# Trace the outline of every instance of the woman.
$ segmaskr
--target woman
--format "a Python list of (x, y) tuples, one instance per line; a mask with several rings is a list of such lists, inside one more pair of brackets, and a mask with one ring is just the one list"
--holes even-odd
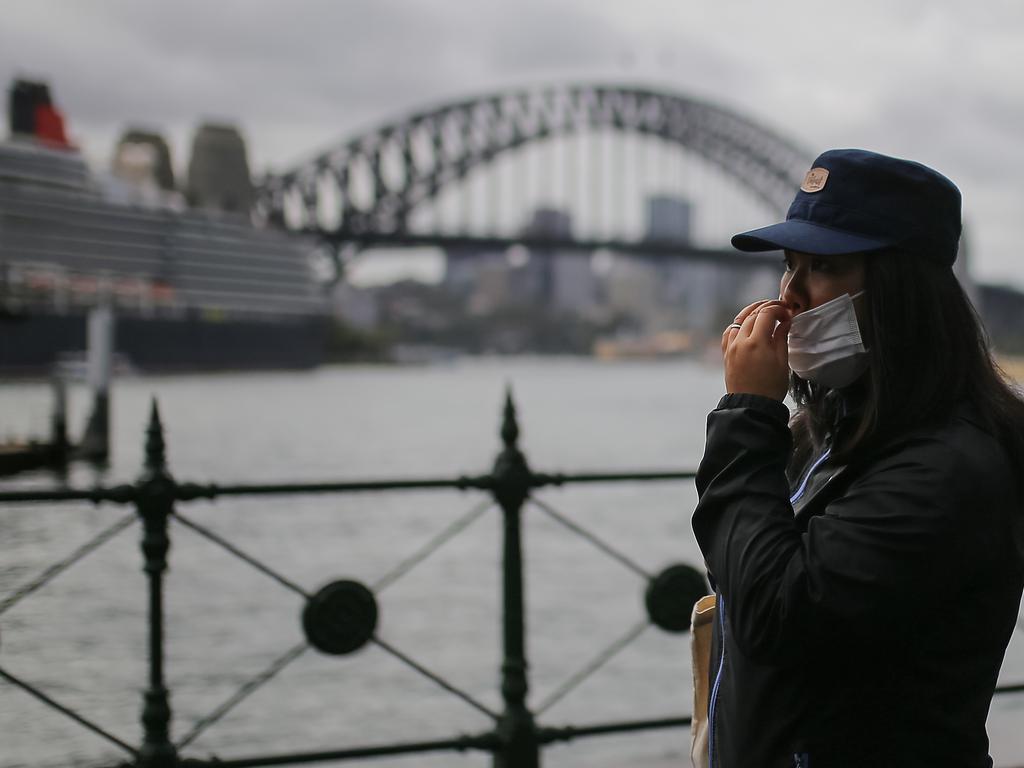
[[(952, 270), (960, 233), (960, 193), (950, 180), (923, 165), (858, 150), (833, 150), (820, 155), (797, 194), (785, 222), (733, 237), (733, 246), (746, 251), (783, 250), (785, 261), (779, 299), (751, 304), (725, 330), (722, 341), (727, 394), (709, 416), (706, 450), (697, 477), (699, 500), (692, 523), (719, 598), (709, 680), (709, 761), (712, 768), (916, 766), (991, 767), (985, 723), (1003, 654), (1016, 622), (1024, 577), (1021, 468), (1024, 463), (1024, 404), (991, 361), (983, 331)], [(792, 417), (783, 402), (788, 389), (797, 407)]]

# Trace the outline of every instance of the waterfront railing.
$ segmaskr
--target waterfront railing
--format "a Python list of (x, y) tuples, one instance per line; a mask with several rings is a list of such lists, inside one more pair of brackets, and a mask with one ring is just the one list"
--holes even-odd
[[(693, 481), (694, 471), (575, 473), (534, 472), (519, 446), (519, 424), (510, 392), (505, 399), (500, 431), (502, 446), (489, 473), (474, 476), (341, 482), (219, 485), (176, 481), (167, 466), (164, 433), (156, 401), (152, 405), (145, 443), (144, 469), (136, 483), (88, 489), (9, 490), (0, 492), (0, 504), (89, 502), (133, 506), (134, 510), (0, 601), (0, 616), (137, 522), (141, 522), (143, 566), (148, 586), (148, 672), (141, 704), (142, 742), (132, 745), (38, 686), (0, 666), (0, 678), (119, 748), (136, 768), (175, 768), (183, 765), (237, 768), (337, 761), (431, 752), (475, 750), (491, 754), (496, 768), (538, 768), (545, 746), (592, 736), (689, 727), (691, 717), (671, 712), (660, 718), (581, 724), (553, 727), (540, 722), (546, 710), (578, 687), (651, 624), (669, 633), (687, 632), (693, 603), (709, 589), (702, 571), (681, 562), (652, 574), (613, 545), (559, 512), (533, 493), (543, 487), (587, 484)], [(486, 731), (443, 739), (351, 746), (323, 750), (257, 754), (227, 759), (190, 756), (190, 744), (310, 648), (337, 657), (353, 653), (371, 643), (489, 718), (493, 725)], [(303, 598), (301, 622), (305, 640), (287, 650), (178, 738), (171, 739), (172, 714), (164, 671), (164, 592), (172, 522), (188, 528)], [(274, 568), (183, 513), (179, 507), (190, 502), (228, 497), (416, 491), (450, 489), (486, 494), (485, 499), (370, 586), (351, 579), (334, 581), (312, 594)], [(377, 635), (378, 592), (409, 572), (495, 505), (502, 512), (502, 545), (500, 711), (496, 711)], [(534, 507), (644, 579), (646, 619), (569, 675), (534, 711), (526, 703), (529, 688), (524, 601), (522, 512)], [(997, 694), (1024, 691), (1024, 685), (999, 686)]]
[[(596, 735), (688, 727), (691, 717), (673, 713), (660, 718), (550, 727), (539, 722), (539, 715), (580, 685), (651, 624), (671, 633), (687, 632), (692, 604), (708, 590), (703, 573), (686, 564), (675, 564), (653, 575), (617, 548), (533, 495), (539, 488), (585, 484), (693, 480), (693, 471), (578, 473), (546, 473), (533, 471), (519, 446), (519, 424), (510, 392), (505, 400), (500, 432), (503, 445), (487, 474), (469, 476), (341, 482), (219, 485), (177, 481), (168, 469), (163, 426), (154, 400), (146, 433), (144, 470), (136, 483), (88, 489), (9, 490), (0, 492), (0, 504), (88, 502), (134, 506), (134, 510), (0, 601), (0, 616), (132, 525), (141, 521), (143, 566), (148, 582), (148, 676), (142, 698), (142, 743), (130, 744), (34, 684), (0, 665), (0, 678), (123, 750), (137, 768), (171, 768), (185, 764), (241, 768), (332, 761), (429, 752), (477, 750), (492, 754), (495, 767), (530, 768), (540, 765), (542, 750), (548, 745)], [(188, 754), (191, 743), (311, 647), (324, 654), (345, 655), (355, 652), (371, 643), (489, 718), (494, 726), (483, 732), (451, 738), (222, 759), (200, 759)], [(187, 527), (298, 595), (305, 601), (301, 619), (305, 640), (286, 651), (179, 738), (172, 740), (170, 696), (164, 673), (164, 592), (172, 522)], [(414, 491), (449, 489), (486, 494), (485, 499), (370, 586), (351, 579), (334, 581), (312, 594), (282, 573), (183, 513), (180, 507), (191, 502), (229, 497)], [(376, 634), (378, 611), (376, 593), (408, 572), (494, 506), (500, 510), (502, 521), (501, 605), (502, 657), (500, 672), (501, 711), (495, 711)], [(646, 620), (579, 667), (533, 711), (526, 702), (529, 689), (524, 602), (522, 512), (532, 506), (645, 579)]]

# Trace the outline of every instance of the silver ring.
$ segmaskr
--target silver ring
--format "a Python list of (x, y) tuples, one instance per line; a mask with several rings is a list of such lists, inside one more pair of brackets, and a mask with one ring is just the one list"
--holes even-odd
[(742, 327), (741, 323), (736, 323), (734, 322), (727, 327), (727, 330), (735, 328), (736, 329), (741, 329)]

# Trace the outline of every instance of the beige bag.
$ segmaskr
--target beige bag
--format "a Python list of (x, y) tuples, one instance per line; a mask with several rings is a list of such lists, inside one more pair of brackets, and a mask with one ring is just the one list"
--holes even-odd
[(694, 701), (692, 711), (691, 734), (691, 760), (694, 768), (708, 768), (709, 756), (709, 735), (707, 718), (709, 697), (709, 677), (712, 636), (716, 612), (716, 595), (712, 594), (701, 598), (694, 606), (691, 619), (691, 645)]

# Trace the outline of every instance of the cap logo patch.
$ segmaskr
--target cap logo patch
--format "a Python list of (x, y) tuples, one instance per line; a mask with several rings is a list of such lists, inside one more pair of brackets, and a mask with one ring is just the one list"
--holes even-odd
[(816, 167), (808, 171), (800, 188), (803, 191), (807, 193), (813, 193), (821, 191), (824, 187), (829, 174), (828, 168)]

